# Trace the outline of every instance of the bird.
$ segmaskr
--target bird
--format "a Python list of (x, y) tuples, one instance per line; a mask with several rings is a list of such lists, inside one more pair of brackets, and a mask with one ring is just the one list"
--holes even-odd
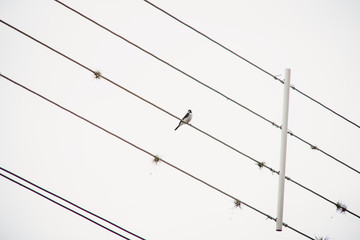
[(186, 123), (187, 124), (191, 121), (192, 117), (192, 112), (193, 111), (189, 110), (188, 111), (186, 114), (179, 123), (177, 127), (176, 126), (175, 131), (182, 125)]

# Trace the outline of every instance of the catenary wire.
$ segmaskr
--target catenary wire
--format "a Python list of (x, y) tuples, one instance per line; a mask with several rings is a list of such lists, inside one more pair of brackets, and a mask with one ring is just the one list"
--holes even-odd
[[(68, 109), (57, 103), (34, 91), (17, 82), (6, 76), (1, 73), (0, 72), (0, 76), (12, 83), (43, 99), (44, 100), (71, 114), (92, 125), (124, 142), (154, 158), (158, 158), (160, 161), (174, 169), (211, 188), (224, 195), (228, 197), (238, 201), (245, 206), (253, 210), (271, 220), (275, 221), (277, 219), (268, 214), (246, 203), (218, 188), (195, 176), (168, 162), (154, 154), (153, 154), (146, 150), (130, 142), (116, 134), (102, 127), (83, 117)], [(315, 239), (304, 233), (292, 227), (285, 223), (283, 223), (283, 226), (288, 228), (310, 239), (315, 240)], [(0, 175), (5, 176), (1, 174), (1, 172)]]
[[(266, 121), (275, 127), (280, 128), (280, 125), (279, 125), (263, 116), (250, 109), (233, 99), (219, 91), (204, 83), (198, 79), (178, 68), (166, 61), (129, 40), (99, 23), (67, 5), (58, 0), (54, 0), (57, 2), (72, 11), (84, 18), (100, 27), (130, 44), (151, 56), (181, 73), (209, 89), (222, 96), (228, 100), (239, 106), (260, 118)], [(335, 157), (329, 154), (324, 151), (319, 149), (314, 149), (319, 151), (329, 157), (333, 159), (352, 170), (360, 174), (360, 171), (352, 167)], [(258, 66), (250, 62), (248, 62), (269, 74), (279, 81), (283, 83), (283, 80), (279, 79), (275, 76), (258, 67)], [(291, 86), (292, 89), (297, 90), (294, 86)], [(305, 140), (301, 142), (307, 143)], [(311, 143), (307, 145), (312, 146)], [(297, 136), (293, 133), (294, 137)], [(299, 140), (302, 138), (298, 138)]]
[(95, 224), (104, 229), (124, 239), (131, 240), (131, 239), (126, 237), (119, 233), (101, 224), (90, 218), (89, 218), (82, 214), (50, 198), (31, 188), (1, 173), (0, 172), (0, 176), (1, 176), (10, 181), (42, 197), (65, 209), (87, 220), (94, 224)]
[[(191, 124), (187, 124), (190, 126), (209, 137), (229, 148), (257, 163), (258, 166), (261, 166), (266, 168), (273, 173), (279, 174), (279, 171), (277, 171), (263, 163), (233, 147), (230, 145), (217, 138), (198, 128)], [(177, 119), (177, 120), (181, 120), (181, 119), (173, 114), (153, 103), (148, 100), (145, 99), (126, 88), (116, 83), (110, 79), (102, 75), (98, 76), (114, 85), (122, 89), (132, 95), (138, 98), (152, 106)], [(25, 33), (10, 25), (0, 20), (2, 22), (12, 28), (16, 30), (35, 41), (55, 52), (69, 60), (73, 62), (87, 70), (95, 74), (97, 72), (93, 70), (80, 63), (64, 54), (58, 51)], [(329, 200), (327, 202), (334, 203), (333, 201)], [(360, 218), (360, 216), (352, 214), (355, 216), (359, 218)], [(302, 185), (300, 184), (296, 184), (301, 187)], [(308, 190), (308, 187), (303, 189)], [(321, 197), (324, 198), (326, 197)]]
[(35, 184), (28, 180), (2, 167), (0, 167), (0, 169), (8, 174), (10, 174), (15, 177), (39, 189), (44, 192), (57, 198), (87, 213), (121, 230), (139, 239), (145, 240), (145, 239), (128, 230), (127, 230), (112, 222), (90, 211), (85, 209), (78, 205), (50, 191), (43, 188), (36, 184)]
[[(276, 80), (282, 83), (284, 83), (284, 81), (278, 78), (276, 75), (272, 74), (254, 63), (243, 57), (234, 51), (228, 48), (222, 44), (205, 34), (191, 26), (168, 12), (149, 1), (145, 0), (143, 0), (143, 1), (167, 15), (175, 20), (180, 23), (192, 30), (209, 40), (227, 51), (253, 66), (259, 70), (270, 76)], [(293, 86), (291, 88), (300, 94), (312, 101), (341, 118), (343, 119), (349, 123), (359, 128), (360, 128), (360, 125), (333, 110), (317, 100), (312, 97), (311, 97)]]

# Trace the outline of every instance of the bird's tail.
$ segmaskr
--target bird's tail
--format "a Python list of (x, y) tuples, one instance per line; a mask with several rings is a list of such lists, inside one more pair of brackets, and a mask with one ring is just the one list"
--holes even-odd
[(179, 124), (175, 129), (175, 132), (181, 125), (181, 121)]

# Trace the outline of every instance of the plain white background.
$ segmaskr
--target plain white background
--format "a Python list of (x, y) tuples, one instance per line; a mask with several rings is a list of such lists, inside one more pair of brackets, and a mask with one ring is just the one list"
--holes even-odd
[[(286, 227), (281, 233), (275, 231), (275, 223), (245, 206), (236, 209), (232, 200), (162, 163), (155, 165), (151, 157), (11, 83), (2, 77), (0, 81), (1, 137), (1, 166), (147, 239), (307, 239)], [(283, 78), (284, 68), (291, 68), (293, 85), (356, 123), (360, 123), (359, 97), (360, 33), (360, 5), (358, 1), (198, 1), (153, 1), (157, 5), (275, 75)], [(258, 167), (250, 160), (187, 126), (174, 130), (179, 121), (101, 79), (95, 79), (91, 73), (4, 25), (0, 23), (0, 72), (5, 75), (129, 141), (276, 218), (276, 208), (278, 176)], [(0, 18), (103, 75), (181, 118), (189, 108), (193, 111), (192, 124), (273, 168), (279, 169), (280, 130), (238, 106), (53, 1), (11, 1), (1, 0), (0, 5)], [(140, 46), (279, 125), (281, 120), (283, 86), (272, 78), (140, 0), (77, 1), (64, 2)], [(0, 239), (119, 239), (115, 235), (2, 178), (0, 182)], [(286, 175), (335, 202), (340, 201), (356, 214), (360, 214), (360, 176), (332, 159), (289, 136)], [(359, 153), (360, 133), (359, 129), (292, 90), (290, 96), (289, 130), (355, 168), (360, 170)], [(284, 222), (312, 237), (327, 237), (331, 239), (358, 239), (360, 219), (349, 214), (338, 214), (335, 206), (287, 181), (285, 187)]]

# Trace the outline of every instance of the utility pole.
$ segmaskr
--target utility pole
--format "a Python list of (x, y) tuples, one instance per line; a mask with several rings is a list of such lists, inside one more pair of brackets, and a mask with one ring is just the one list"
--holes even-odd
[(280, 171), (279, 176), (278, 193), (277, 212), (276, 227), (276, 231), (282, 231), (283, 219), (284, 192), (285, 182), (286, 155), (287, 144), (288, 122), (289, 103), (290, 81), (291, 69), (285, 69), (284, 93), (283, 96), (283, 113), (282, 117), (281, 138), (280, 161)]

